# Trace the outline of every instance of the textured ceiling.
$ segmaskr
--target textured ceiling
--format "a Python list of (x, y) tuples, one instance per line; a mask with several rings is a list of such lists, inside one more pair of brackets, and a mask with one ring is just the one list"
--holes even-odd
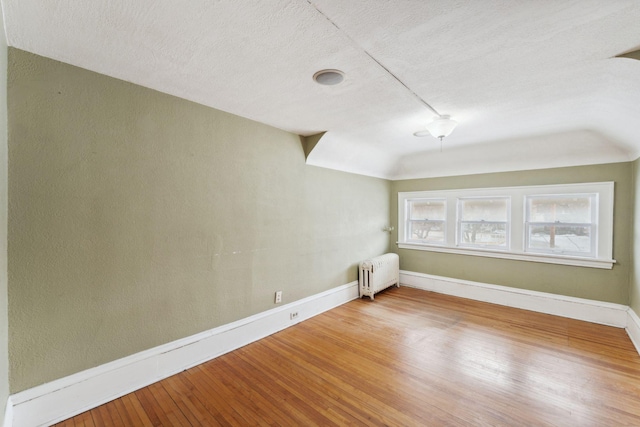
[[(640, 0), (431, 1), (427, 0), (92, 0), (2, 0), (8, 42), (11, 46), (129, 81), (306, 136), (327, 131), (307, 158), (309, 164), (394, 179), (527, 169), (633, 160), (640, 156), (640, 60), (614, 57), (640, 48)], [(435, 116), (419, 98), (458, 121), (460, 126), (441, 144), (434, 138), (412, 136)], [(312, 81), (312, 74), (323, 68), (338, 68), (346, 73), (345, 82), (325, 88)]]

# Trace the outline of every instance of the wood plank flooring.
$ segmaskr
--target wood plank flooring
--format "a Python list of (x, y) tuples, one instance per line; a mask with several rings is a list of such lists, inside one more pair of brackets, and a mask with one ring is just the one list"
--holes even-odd
[(57, 426), (347, 426), (618, 426), (623, 425), (640, 426), (640, 358), (624, 330), (401, 287), (382, 291), (373, 302), (368, 299), (356, 300), (259, 341), (65, 421)]

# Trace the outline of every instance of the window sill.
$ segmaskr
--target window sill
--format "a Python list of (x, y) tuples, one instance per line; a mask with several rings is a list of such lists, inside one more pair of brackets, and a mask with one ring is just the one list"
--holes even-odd
[(407, 249), (446, 253), (475, 256), (535, 262), (585, 267), (605, 269), (612, 269), (616, 261), (611, 259), (590, 259), (578, 257), (551, 255), (496, 251), (480, 249), (458, 248), (445, 247), (396, 242), (400, 249)]

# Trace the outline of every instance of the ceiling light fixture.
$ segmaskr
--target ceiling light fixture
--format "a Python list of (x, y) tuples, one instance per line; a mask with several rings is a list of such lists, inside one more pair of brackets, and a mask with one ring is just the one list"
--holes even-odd
[(426, 125), (426, 131), (419, 131), (414, 133), (414, 136), (421, 137), (429, 135), (439, 139), (442, 143), (443, 138), (449, 136), (453, 131), (457, 125), (457, 121), (451, 119), (449, 115), (441, 115)]
[(319, 84), (324, 85), (336, 85), (340, 83), (344, 80), (344, 74), (342, 71), (334, 69), (324, 69), (326, 70), (321, 70), (317, 72), (313, 75), (313, 79)]

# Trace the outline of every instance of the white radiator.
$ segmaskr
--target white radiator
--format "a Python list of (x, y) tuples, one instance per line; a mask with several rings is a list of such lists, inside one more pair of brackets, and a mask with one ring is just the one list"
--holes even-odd
[(399, 258), (397, 254), (393, 253), (389, 253), (380, 256), (365, 260), (360, 264), (359, 275), (359, 294), (361, 299), (364, 296), (369, 296), (373, 301), (375, 293), (395, 284), (399, 288)]

